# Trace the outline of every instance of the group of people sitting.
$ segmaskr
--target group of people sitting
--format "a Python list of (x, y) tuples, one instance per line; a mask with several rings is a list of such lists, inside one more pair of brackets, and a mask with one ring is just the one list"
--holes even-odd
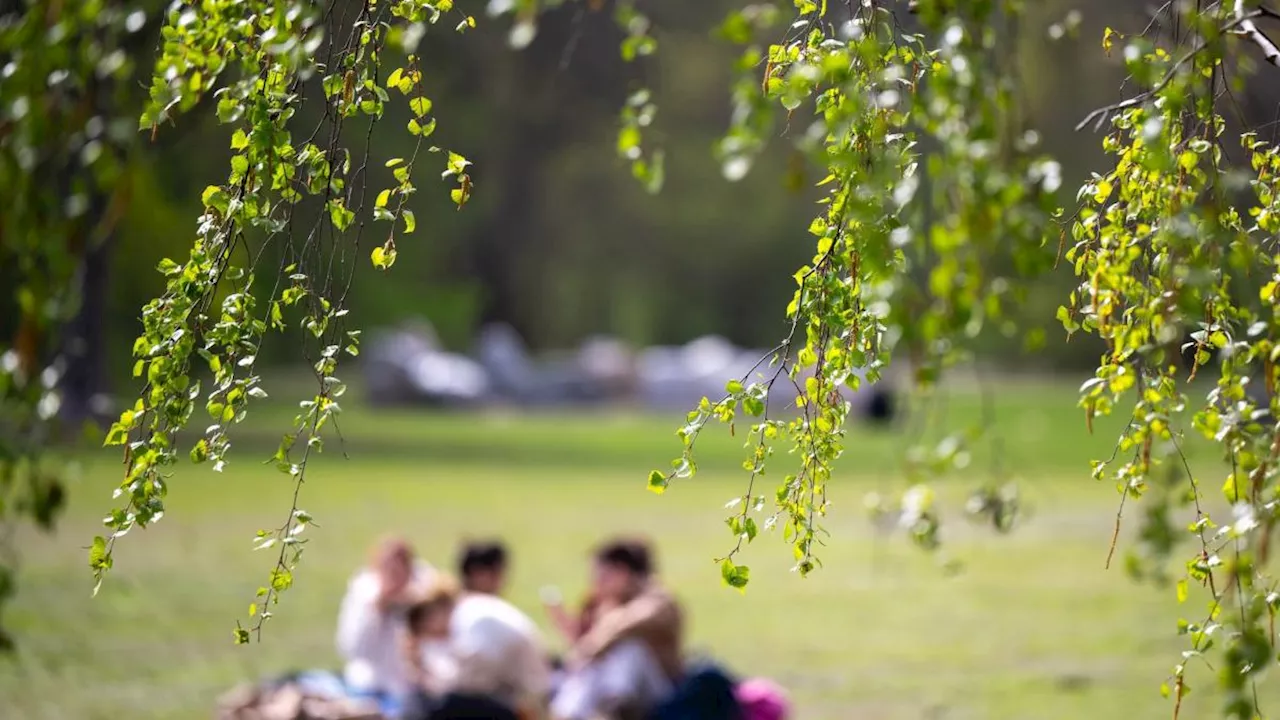
[(344, 680), (349, 693), (376, 701), (385, 717), (406, 720), (484, 719), (621, 720), (675, 717), (740, 720), (751, 705), (753, 717), (780, 719), (785, 715), (781, 699), (768, 683), (734, 683), (714, 668), (687, 669), (683, 653), (683, 617), (680, 605), (655, 577), (652, 552), (645, 541), (622, 539), (602, 544), (593, 555), (590, 597), (576, 612), (565, 608), (553, 593), (543, 593), (546, 609), (569, 649), (563, 657), (550, 656), (535, 622), (503, 598), (509, 554), (499, 541), (465, 545), (458, 560), (457, 580), (418, 558), (406, 541), (389, 539), (376, 549), (370, 563), (351, 580), (340, 611), (337, 646), (345, 661)]

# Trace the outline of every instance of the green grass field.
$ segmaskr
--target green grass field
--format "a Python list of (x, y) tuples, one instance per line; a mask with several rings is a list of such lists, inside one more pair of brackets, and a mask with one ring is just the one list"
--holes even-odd
[[(336, 666), (331, 633), (344, 584), (379, 534), (402, 532), (434, 563), (449, 564), (460, 537), (501, 535), (514, 547), (512, 599), (541, 621), (537, 588), (556, 582), (572, 597), (585, 583), (587, 553), (597, 540), (614, 532), (645, 532), (659, 544), (661, 573), (688, 606), (692, 648), (712, 652), (741, 674), (772, 676), (791, 690), (801, 718), (1167, 718), (1173, 707), (1158, 691), (1185, 646), (1175, 633), (1176, 619), (1203, 615), (1202, 603), (1177, 604), (1174, 591), (1131, 582), (1118, 562), (1104, 570), (1118, 499), (1114, 487), (1089, 479), (1087, 460), (1106, 456), (1116, 423), (1100, 423), (1095, 437), (1088, 436), (1070, 384), (1008, 383), (996, 394), (996, 433), (1004, 439), (1004, 465), (1019, 479), (1032, 514), (1011, 536), (997, 536), (960, 518), (966, 491), (990, 477), (989, 452), (979, 449), (967, 471), (940, 482), (949, 513), (944, 556), (925, 555), (900, 536), (879, 536), (864, 517), (863, 496), (902, 488), (903, 434), (854, 430), (832, 491), (834, 502), (824, 568), (805, 580), (788, 572), (792, 556), (778, 535), (762, 534), (743, 558), (754, 570), (745, 596), (721, 586), (714, 559), (731, 545), (722, 506), (743, 488), (739, 443), (723, 432), (705, 439), (700, 475), (658, 497), (644, 490), (647, 471), (664, 465), (680, 448), (672, 432), (681, 418), (619, 414), (461, 415), (371, 411), (351, 405), (342, 416), (346, 460), (333, 441), (314, 466), (301, 503), (318, 519), (294, 589), (287, 594), (261, 643), (234, 647), (231, 635), (273, 559), (249, 549), (256, 529), (278, 525), (289, 508), (290, 482), (258, 461), (268, 456), (285, 425), (287, 408), (265, 408), (238, 440), (226, 473), (184, 467), (172, 481), (169, 513), (156, 527), (126, 537), (117, 548), (116, 568), (95, 600), (84, 548), (98, 529), (120, 466), (112, 453), (88, 452), (56, 535), (21, 534), (20, 592), (5, 621), (15, 630), (20, 654), (0, 662), (0, 715), (7, 719), (209, 718), (216, 696), (238, 682), (293, 668)], [(1212, 670), (1197, 667), (1183, 718), (1216, 716)], [(946, 403), (947, 420), (962, 427), (979, 419), (979, 398), (971, 391), (955, 390)], [(1223, 475), (1198, 447), (1193, 460), (1215, 492)], [(944, 572), (944, 558), (962, 562), (962, 573)], [(1141, 508), (1131, 504), (1125, 519), (1135, 525)]]

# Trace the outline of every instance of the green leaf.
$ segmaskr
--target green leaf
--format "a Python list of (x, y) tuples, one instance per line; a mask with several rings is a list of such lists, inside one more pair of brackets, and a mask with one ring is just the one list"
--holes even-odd
[(1243, 496), (1245, 491), (1245, 484), (1244, 479), (1234, 473), (1227, 478), (1222, 488), (1222, 491), (1227, 501), (1231, 503), (1239, 502)]
[(1099, 203), (1105, 202), (1110, 196), (1114, 188), (1113, 184), (1108, 180), (1103, 179), (1098, 181), (1094, 190), (1094, 200)]
[(121, 423), (117, 422), (112, 424), (103, 443), (103, 447), (116, 446), (120, 446), (126, 444), (128, 440), (128, 428)]
[(199, 464), (205, 462), (208, 458), (208, 442), (204, 439), (200, 439), (193, 447), (190, 453), (190, 458), (193, 463)]
[(382, 208), (386, 207), (389, 201), (391, 193), (390, 189), (384, 189), (378, 194), (375, 204), (375, 208)]
[(416, 218), (414, 212), (405, 208), (401, 213), (404, 224), (404, 231), (407, 235), (413, 233), (416, 228)]
[(411, 134), (424, 138), (428, 137), (434, 133), (436, 126), (436, 120), (433, 118), (421, 122), (417, 119), (411, 119), (408, 123), (408, 129)]
[(372, 262), (375, 268), (385, 270), (390, 268), (395, 263), (397, 254), (395, 247), (390, 243), (374, 248), (371, 254)]
[(740, 393), (744, 390), (744, 386), (739, 380), (734, 379), (728, 381), (726, 384), (726, 393), (732, 395), (736, 395)]
[(207, 208), (217, 210), (220, 214), (225, 215), (229, 207), (230, 200), (223, 188), (219, 186), (210, 185), (204, 190), (201, 197), (203, 205)]
[(1182, 578), (1177, 581), (1176, 589), (1177, 599), (1179, 603), (1183, 603), (1187, 600), (1188, 594), (1188, 583), (1186, 578)]
[(245, 148), (249, 145), (249, 140), (247, 135), (243, 129), (237, 129), (233, 134), (230, 146), (233, 150), (241, 150)]
[(342, 200), (335, 198), (328, 203), (331, 220), (335, 228), (339, 231), (345, 231), (351, 224), (354, 220), (355, 216), (353, 212), (346, 208)]
[(461, 174), (468, 165), (472, 164), (465, 157), (455, 152), (449, 151), (446, 169), (443, 174), (443, 178), (453, 174)]
[(432, 101), (425, 97), (414, 97), (409, 102), (410, 108), (418, 118), (425, 117), (430, 111), (433, 105)]
[(100, 571), (110, 569), (111, 563), (111, 559), (107, 552), (107, 543), (105, 538), (101, 536), (95, 536), (89, 551), (89, 564), (92, 569)]
[(735, 565), (731, 559), (725, 558), (721, 564), (721, 577), (725, 584), (744, 593), (749, 582), (750, 574), (749, 567), (744, 565)]
[(277, 593), (286, 591), (292, 586), (293, 580), (293, 576), (291, 572), (287, 570), (281, 570), (277, 569), (272, 571), (270, 578), (270, 585)]
[(648, 484), (648, 489), (657, 494), (662, 494), (666, 489), (668, 485), (668, 481), (665, 474), (659, 470), (655, 470), (650, 473)]
[(465, 205), (469, 198), (469, 192), (462, 187), (451, 189), (450, 196), (453, 202), (460, 208)]

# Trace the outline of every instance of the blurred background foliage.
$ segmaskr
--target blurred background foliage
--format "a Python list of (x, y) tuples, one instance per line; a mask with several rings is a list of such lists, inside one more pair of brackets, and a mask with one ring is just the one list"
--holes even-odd
[[(747, 346), (770, 346), (783, 334), (784, 309), (795, 287), (790, 273), (810, 258), (813, 240), (803, 231), (813, 211), (809, 189), (818, 179), (779, 143), (739, 182), (728, 182), (713, 157), (713, 145), (728, 123), (734, 50), (715, 30), (728, 9), (739, 4), (725, 0), (652, 0), (646, 4), (661, 51), (640, 63), (624, 63), (618, 55), (619, 33), (606, 13), (583, 12), (575, 3), (547, 12), (531, 45), (517, 52), (508, 48), (508, 23), (481, 22), (472, 33), (432, 32), (419, 46), (445, 141), (474, 160), (475, 195), (467, 212), (457, 213), (439, 192), (417, 195), (419, 231), (400, 251), (395, 271), (384, 274), (361, 262), (350, 298), (356, 326), (371, 327), (426, 316), (449, 348), (467, 351), (480, 324), (499, 320), (513, 325), (535, 349), (571, 346), (589, 334), (612, 333), (635, 345), (682, 342), (712, 332)], [(142, 142), (126, 168), (132, 201), (119, 227), (101, 298), (88, 298), (90, 310), (101, 315), (109, 390), (126, 391), (130, 344), (137, 333), (139, 308), (162, 289), (162, 276), (150, 271), (162, 257), (182, 258), (191, 244), (201, 188), (225, 174), (228, 137), (211, 112), (196, 112)], [(1108, 58), (1099, 44), (1105, 26), (1133, 27), (1148, 9), (1140, 0), (1043, 0), (1028, 4), (1026, 24), (1015, 41), (1027, 80), (1026, 113), (1064, 169), (1063, 188), (1074, 188), (1101, 160), (1097, 135), (1072, 129), (1087, 109), (1117, 99), (1123, 75), (1118, 58)], [(1087, 369), (1096, 363), (1099, 348), (1086, 339), (1066, 343), (1055, 314), (1074, 282), (1064, 265), (1035, 289), (1016, 320), (1031, 331), (1010, 340), (989, 332), (983, 360), (1027, 370)], [(655, 137), (666, 149), (666, 188), (654, 197), (645, 193), (613, 151), (618, 111), (627, 91), (643, 82), (653, 88), (659, 106)], [(376, 156), (402, 156), (411, 139), (393, 115), (373, 139)], [(134, 59), (139, 88), (150, 69), (151, 44), (139, 43), (147, 50)], [(289, 341), (264, 347), (263, 360), (288, 360)], [(1025, 354), (1021, 348), (1028, 337), (1042, 337), (1052, 352)], [(0, 306), (0, 327), (13, 322), (12, 308)]]

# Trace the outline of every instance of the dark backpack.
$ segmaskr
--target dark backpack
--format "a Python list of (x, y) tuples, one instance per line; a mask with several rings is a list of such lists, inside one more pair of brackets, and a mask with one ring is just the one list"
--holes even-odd
[(705, 665), (689, 671), (678, 684), (670, 697), (656, 707), (650, 715), (650, 720), (743, 720), (742, 712), (734, 693), (735, 683), (722, 670), (712, 665)]

